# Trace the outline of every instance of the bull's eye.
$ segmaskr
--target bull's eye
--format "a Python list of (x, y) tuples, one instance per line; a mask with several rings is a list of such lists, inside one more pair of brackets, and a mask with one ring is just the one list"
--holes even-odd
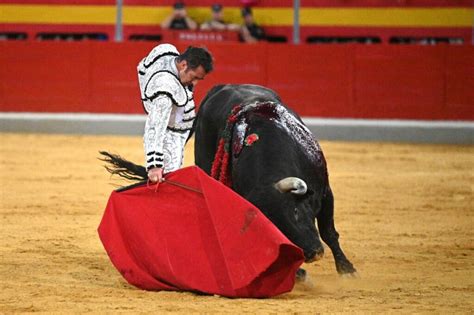
[(294, 215), (296, 220), (298, 220), (299, 216), (299, 213), (298, 208), (294, 208)]

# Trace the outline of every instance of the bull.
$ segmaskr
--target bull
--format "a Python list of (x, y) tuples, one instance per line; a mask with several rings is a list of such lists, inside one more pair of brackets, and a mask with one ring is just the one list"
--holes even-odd
[[(298, 115), (284, 104), (275, 92), (262, 86), (246, 84), (242, 85), (219, 85), (210, 90), (202, 102), (195, 123), (195, 163), (209, 174), (221, 180), (224, 178), (232, 189), (259, 208), (267, 218), (273, 222), (286, 237), (303, 250), (306, 263), (322, 258), (324, 251), (320, 238), (326, 243), (331, 250), (335, 260), (336, 269), (339, 274), (351, 276), (356, 275), (356, 270), (345, 255), (339, 244), (339, 236), (334, 223), (334, 197), (329, 183), (326, 163), (322, 150)], [(222, 152), (227, 153), (227, 161), (222, 161)], [(303, 278), (305, 271), (300, 269)]]

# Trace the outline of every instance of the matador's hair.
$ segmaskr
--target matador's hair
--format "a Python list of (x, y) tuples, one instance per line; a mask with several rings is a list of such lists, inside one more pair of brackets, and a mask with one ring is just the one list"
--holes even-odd
[(189, 46), (181, 55), (177, 57), (178, 62), (186, 60), (189, 68), (194, 70), (200, 66), (202, 66), (206, 73), (210, 73), (213, 69), (213, 60), (211, 55), (209, 51), (205, 48), (199, 47)]

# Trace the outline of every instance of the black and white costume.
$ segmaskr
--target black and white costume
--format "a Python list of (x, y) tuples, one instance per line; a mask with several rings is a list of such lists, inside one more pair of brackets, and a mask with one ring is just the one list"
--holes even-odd
[(179, 169), (183, 164), (184, 147), (195, 117), (195, 107), (192, 92), (189, 88), (182, 85), (179, 79), (179, 75), (175, 60), (179, 53), (174, 45), (162, 44), (155, 47), (138, 65), (138, 77), (143, 105), (148, 116), (146, 121), (144, 135), (144, 149), (147, 170), (156, 167), (161, 167), (165, 173)]

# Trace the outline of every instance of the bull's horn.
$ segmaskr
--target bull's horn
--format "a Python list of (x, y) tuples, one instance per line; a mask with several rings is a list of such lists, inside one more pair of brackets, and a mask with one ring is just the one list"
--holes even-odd
[(307, 190), (307, 186), (305, 182), (301, 179), (296, 177), (288, 177), (283, 179), (282, 179), (275, 184), (275, 188), (282, 193), (290, 192), (294, 194), (301, 195), (302, 195), (306, 194)]

